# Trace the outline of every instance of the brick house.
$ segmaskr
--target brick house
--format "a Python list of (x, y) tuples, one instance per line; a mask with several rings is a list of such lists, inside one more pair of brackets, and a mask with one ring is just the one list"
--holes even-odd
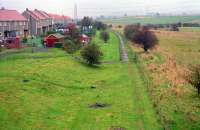
[(51, 16), (53, 25), (54, 27), (54, 29), (56, 29), (56, 25), (61, 25), (65, 26), (69, 23), (73, 22), (73, 21), (70, 17), (62, 15), (54, 14), (49, 13), (49, 16)]
[(23, 15), (23, 16), (27, 18), (29, 22), (29, 33), (32, 35), (40, 35), (44, 34), (48, 31), (52, 29), (52, 20), (51, 16), (50, 16), (45, 12), (40, 10), (34, 9), (36, 10), (29, 10), (28, 8), (22, 13)]
[(27, 19), (18, 12), (19, 11), (14, 10), (10, 10), (3, 8), (1, 8), (0, 11), (0, 40), (5, 40), (7, 38), (20, 36), (24, 36), (26, 34), (27, 36), (28, 30), (28, 23)]

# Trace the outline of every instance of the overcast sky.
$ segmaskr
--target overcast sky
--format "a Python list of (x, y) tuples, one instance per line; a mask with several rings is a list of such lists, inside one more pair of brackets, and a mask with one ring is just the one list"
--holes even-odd
[(16, 9), (20, 11), (21, 12), (27, 8), (33, 9), (35, 8), (49, 12), (54, 13), (56, 13), (68, 15), (73, 17), (74, 13), (74, 4), (77, 3), (78, 11), (78, 15), (79, 17), (86, 16), (98, 16), (102, 15), (109, 16), (113, 15), (116, 16), (122, 15), (126, 13), (129, 15), (138, 15), (142, 14), (159, 12), (160, 13), (167, 13), (180, 14), (185, 13), (190, 14), (194, 13), (196, 14), (200, 14), (200, 0), (0, 0), (0, 6), (4, 6), (5, 8), (12, 9)]

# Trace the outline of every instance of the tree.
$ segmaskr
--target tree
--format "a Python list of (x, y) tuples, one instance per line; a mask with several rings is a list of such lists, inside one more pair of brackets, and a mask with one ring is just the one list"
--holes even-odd
[(124, 29), (124, 33), (125, 37), (129, 40), (132, 40), (135, 33), (138, 32), (138, 31), (140, 27), (140, 25), (127, 25)]
[(95, 21), (94, 25), (97, 30), (106, 30), (107, 29), (107, 25), (102, 22), (99, 21)]
[(83, 27), (85, 27), (83, 26), (88, 27), (93, 25), (93, 21), (92, 18), (88, 17), (84, 17), (81, 21), (81, 26)]
[(88, 46), (84, 47), (82, 51), (81, 50), (81, 55), (84, 60), (90, 65), (100, 64), (100, 60), (103, 55), (102, 52), (101, 52), (99, 47), (95, 44), (89, 44)]
[(100, 35), (101, 39), (104, 40), (105, 43), (107, 43), (107, 42), (110, 38), (110, 36), (108, 32), (104, 31), (102, 31)]
[(198, 65), (196, 66), (191, 69), (191, 73), (189, 74), (188, 79), (189, 83), (195, 88), (196, 88), (199, 96), (200, 96), (200, 65)]
[(172, 24), (171, 27), (171, 29), (169, 30), (174, 31), (179, 31), (179, 28), (177, 24)]
[(91, 36), (95, 35), (96, 31), (94, 27), (92, 26), (94, 26), (94, 22), (92, 18), (88, 17), (84, 17), (81, 21), (81, 33), (83, 33), (90, 37), (93, 37)]
[(137, 44), (141, 45), (146, 53), (149, 49), (150, 49), (154, 47), (158, 44), (158, 40), (155, 34), (146, 27), (143, 27), (143, 28), (139, 30), (136, 32), (135, 33), (132, 40), (134, 42)]

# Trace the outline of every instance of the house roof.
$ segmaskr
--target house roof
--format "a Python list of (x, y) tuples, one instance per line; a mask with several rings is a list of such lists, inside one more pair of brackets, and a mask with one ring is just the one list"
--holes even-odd
[(27, 21), (27, 19), (18, 12), (19, 11), (14, 10), (0, 9), (0, 21)]
[(26, 9), (26, 10), (34, 19), (41, 20), (52, 18), (44, 11), (38, 10), (37, 9), (33, 10)]
[(54, 19), (57, 20), (67, 20), (72, 19), (68, 16), (61, 15), (55, 14), (53, 14), (49, 13), (49, 16)]
[(38, 13), (42, 16), (46, 18), (47, 19), (51, 18), (49, 15), (49, 14), (44, 11), (35, 9), (34, 11)]
[(42, 20), (46, 19), (46, 17), (44, 16), (39, 12), (35, 10), (33, 11), (32, 11), (38, 18)]
[(56, 34), (51, 34), (46, 38), (53, 36), (59, 39), (61, 38), (65, 38), (63, 37), (65, 36), (58, 33)]

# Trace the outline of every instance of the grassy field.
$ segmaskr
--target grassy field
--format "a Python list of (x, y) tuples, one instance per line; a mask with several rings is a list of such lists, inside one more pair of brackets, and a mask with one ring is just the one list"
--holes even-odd
[(179, 130), (195, 130), (200, 129), (200, 105), (199, 98), (194, 88), (190, 85), (188, 83), (186, 79), (188, 73), (188, 69), (193, 65), (200, 63), (199, 59), (200, 57), (200, 33), (196, 32), (181, 32), (159, 31), (155, 31), (156, 34), (159, 40), (159, 46), (148, 54), (143, 52), (143, 50), (135, 46), (130, 46), (133, 52), (137, 54), (138, 58), (138, 62), (137, 62), (141, 69), (140, 69), (148, 83), (149, 89), (150, 94), (155, 107), (158, 114), (160, 115), (163, 126), (168, 129)]
[(152, 17), (148, 16), (150, 17), (145, 16), (147, 17), (143, 16), (145, 17), (125, 17), (112, 19), (108, 19), (102, 20), (104, 22), (108, 24), (122, 24), (120, 25), (132, 24), (141, 23), (142, 25), (147, 24), (166, 24), (182, 22), (198, 22), (199, 24), (200, 20), (200, 16), (168, 16)]
[(123, 65), (119, 60), (119, 50), (117, 47), (119, 43), (115, 35), (111, 34), (111, 38), (109, 45), (105, 45), (99, 38), (98, 33), (96, 40), (103, 52), (105, 61), (117, 61), (113, 64), (103, 64), (97, 67), (91, 67), (74, 60), (72, 57), (66, 55), (63, 51), (55, 49), (50, 49), (49, 52), (43, 53), (21, 53), (8, 56), (0, 59), (0, 129), (5, 130), (59, 130), (113, 130), (117, 129), (136, 130), (141, 129), (150, 130), (159, 130), (161, 127), (157, 120), (157, 116), (154, 111), (153, 107), (148, 96), (144, 82), (135, 64), (131, 62)]
[(182, 27), (180, 28), (179, 28), (181, 32), (200, 32), (200, 27)]

